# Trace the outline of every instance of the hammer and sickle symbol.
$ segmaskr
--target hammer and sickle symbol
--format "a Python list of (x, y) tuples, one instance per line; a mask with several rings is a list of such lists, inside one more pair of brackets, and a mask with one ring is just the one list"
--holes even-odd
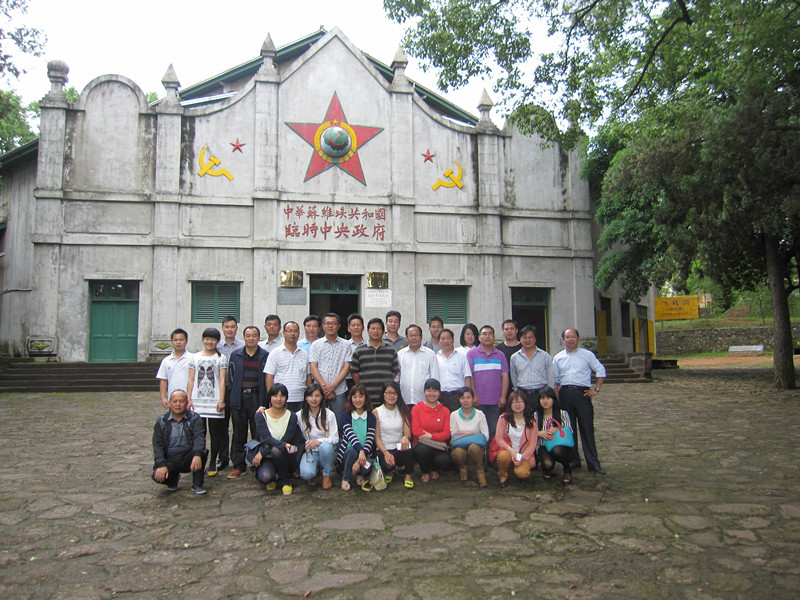
[(458, 169), (457, 177), (453, 175), (453, 170), (451, 169), (446, 170), (443, 174), (445, 177), (450, 179), (450, 181), (440, 180), (433, 184), (432, 189), (436, 190), (440, 187), (446, 187), (450, 188), (454, 187), (463, 188), (461, 181), (463, 173), (461, 165), (457, 162), (454, 162)]
[(201, 169), (198, 173), (198, 175), (202, 176), (207, 174), (213, 176), (219, 176), (223, 175), (230, 180), (234, 180), (234, 177), (227, 169), (223, 168), (212, 171), (212, 167), (220, 165), (220, 160), (213, 156), (209, 156), (209, 162), (206, 163), (204, 158), (207, 146), (201, 150), (199, 157), (199, 164)]

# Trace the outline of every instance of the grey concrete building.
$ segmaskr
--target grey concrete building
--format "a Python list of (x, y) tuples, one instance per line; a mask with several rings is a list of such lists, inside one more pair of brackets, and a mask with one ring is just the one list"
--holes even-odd
[(404, 326), (439, 314), (458, 335), (464, 322), (496, 326), (509, 316), (538, 325), (541, 346), (557, 352), (561, 328), (576, 325), (587, 338), (595, 333), (595, 302), (591, 208), (587, 183), (579, 177), (579, 154), (541, 145), (539, 138), (522, 135), (510, 124), (501, 130), (490, 121), (491, 99), (482, 96), (477, 119), (405, 77), (406, 58), (399, 51), (389, 67), (359, 51), (338, 29), (316, 33), (277, 50), (268, 36), (258, 57), (197, 85), (182, 88), (171, 66), (164, 75), (165, 98), (150, 106), (136, 83), (120, 75), (100, 75), (82, 90), (78, 103), (68, 103), (63, 91), (69, 68), (57, 60), (48, 65), (52, 88), (42, 101), (40, 139), (3, 156), (0, 213), (3, 248), (0, 353), (8, 355), (51, 355), (66, 361), (144, 361), (168, 351), (168, 333), (178, 325), (190, 331), (189, 349), (198, 349), (201, 330), (231, 312), (243, 323), (262, 325), (268, 312), (299, 321), (308, 314), (360, 312), (367, 319), (394, 308), (402, 312)]

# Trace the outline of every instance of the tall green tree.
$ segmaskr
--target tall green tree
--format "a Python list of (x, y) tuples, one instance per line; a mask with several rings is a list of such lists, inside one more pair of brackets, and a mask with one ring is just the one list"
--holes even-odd
[(31, 130), (28, 120), (28, 116), (33, 115), (33, 111), (23, 106), (20, 97), (12, 92), (0, 92), (0, 153), (4, 153), (17, 147), (35, 138), (35, 133)]
[[(773, 302), (775, 329), (775, 383), (780, 388), (796, 387), (787, 297), (797, 284), (800, 228), (800, 3), (796, 0), (733, 2), (729, 0), (575, 0), (384, 0), (388, 14), (399, 21), (413, 21), (405, 39), (408, 51), (439, 70), (440, 85), (457, 86), (473, 76), (489, 74), (499, 79), (497, 88), (517, 109), (512, 115), (523, 130), (535, 131), (567, 145), (575, 142), (574, 128), (555, 132), (543, 113), (597, 127), (611, 116), (620, 148), (606, 148), (607, 169), (594, 174), (603, 179), (597, 214), (606, 228), (603, 243), (615, 250), (600, 268), (600, 285), (620, 277), (631, 295), (661, 277), (665, 268), (683, 270), (696, 259), (717, 282), (746, 287), (767, 281)], [(536, 17), (545, 18), (558, 47), (554, 52), (534, 57), (531, 50)]]
[(15, 53), (30, 54), (34, 56), (41, 56), (46, 38), (40, 31), (20, 23), (21, 16), (27, 13), (28, 0), (0, 0), (0, 79), (17, 78), (25, 71), (14, 62)]

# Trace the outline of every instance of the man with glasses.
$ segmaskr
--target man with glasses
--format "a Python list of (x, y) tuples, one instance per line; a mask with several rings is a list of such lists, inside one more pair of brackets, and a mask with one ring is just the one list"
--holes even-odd
[(314, 381), (322, 387), (324, 396), (328, 406), (338, 418), (344, 408), (347, 389), (346, 378), (349, 373), (352, 355), (352, 348), (349, 342), (338, 336), (340, 324), (339, 316), (335, 313), (328, 313), (323, 318), (322, 326), (325, 334), (323, 338), (317, 340), (312, 343), (309, 364), (311, 375)]
[(425, 400), (424, 387), (425, 381), (431, 378), (439, 380), (439, 368), (435, 353), (430, 349), (422, 346), (422, 328), (415, 324), (407, 326), (405, 333), (409, 345), (398, 352), (398, 360), (400, 367), (400, 385), (403, 398), (407, 405), (412, 406)]
[[(603, 475), (607, 473), (600, 464), (596, 447), (594, 433), (594, 412), (592, 398), (598, 395), (603, 385), (606, 374), (605, 368), (591, 351), (580, 347), (580, 337), (577, 329), (569, 328), (562, 333), (562, 338), (565, 348), (553, 358), (557, 391), (562, 409), (568, 411), (573, 424), (578, 428), (588, 470)], [(579, 468), (581, 459), (576, 445), (571, 450), (570, 468)], [(591, 386), (592, 371), (596, 376), (595, 386)]]
[(496, 425), (501, 409), (505, 407), (509, 383), (509, 367), (505, 355), (494, 347), (495, 332), (491, 325), (484, 325), (479, 332), (479, 345), (467, 352), (467, 358), (472, 374), (475, 391), (475, 406), (485, 413), (490, 435), (490, 440), (494, 438)]

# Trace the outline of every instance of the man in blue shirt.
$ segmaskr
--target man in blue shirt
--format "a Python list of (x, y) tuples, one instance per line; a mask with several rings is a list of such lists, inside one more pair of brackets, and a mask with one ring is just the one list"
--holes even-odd
[[(594, 413), (592, 398), (596, 396), (602, 387), (606, 373), (604, 368), (593, 352), (579, 346), (580, 338), (578, 331), (573, 328), (567, 328), (561, 335), (566, 349), (558, 353), (553, 359), (556, 378), (556, 389), (562, 409), (569, 412), (571, 421), (579, 429), (581, 441), (588, 469), (599, 474), (607, 473), (600, 465), (594, 437)], [(580, 468), (580, 459), (576, 443), (571, 452), (570, 468)], [(592, 371), (596, 376), (596, 384), (592, 388), (591, 383)]]

